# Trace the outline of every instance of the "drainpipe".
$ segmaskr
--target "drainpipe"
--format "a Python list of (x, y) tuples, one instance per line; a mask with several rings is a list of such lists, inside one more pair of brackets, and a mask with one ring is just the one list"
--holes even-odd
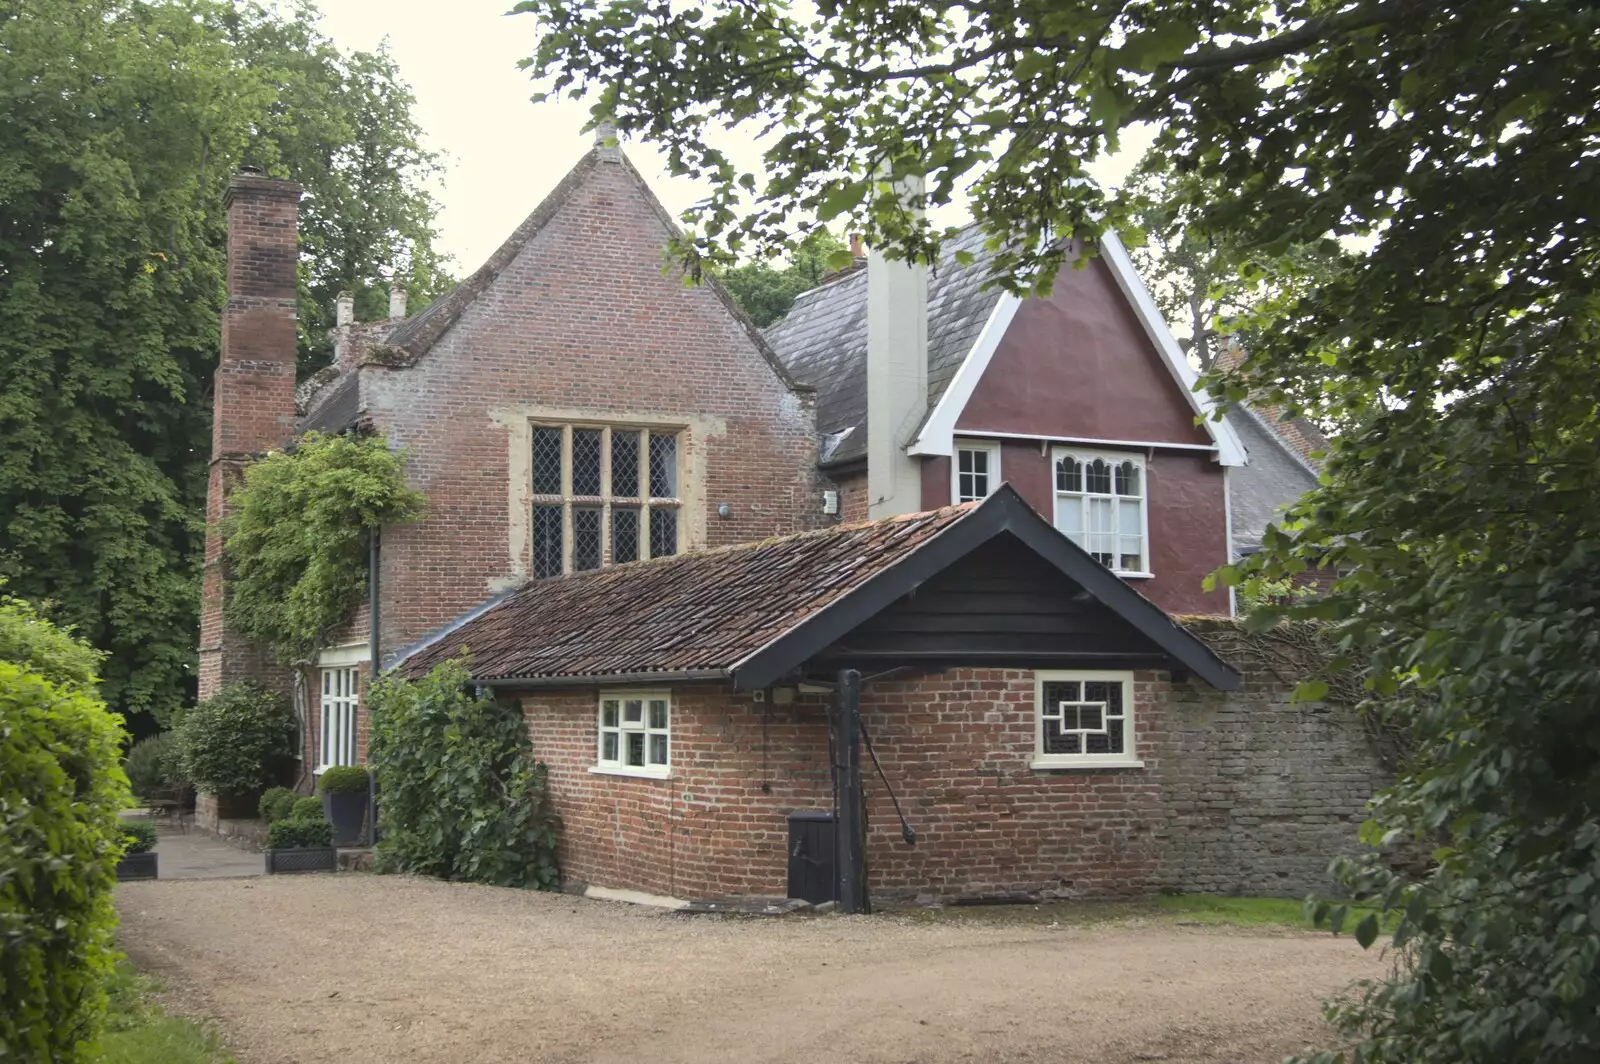
[(868, 911), (864, 864), (863, 803), (860, 770), (860, 673), (853, 669), (842, 669), (838, 674), (839, 733), (837, 745), (839, 764), (836, 833), (838, 850), (839, 910), (844, 913), (863, 913)]
[(379, 597), (380, 563), (380, 530), (374, 526), (369, 532), (369, 649), (370, 653), (368, 725), (369, 745), (368, 755), (369, 773), (369, 800), (367, 814), (367, 836), (364, 841), (369, 845), (375, 844), (377, 837), (376, 812), (376, 780), (370, 770), (370, 741), (371, 731), (370, 698), (371, 686), (379, 676), (381, 663)]

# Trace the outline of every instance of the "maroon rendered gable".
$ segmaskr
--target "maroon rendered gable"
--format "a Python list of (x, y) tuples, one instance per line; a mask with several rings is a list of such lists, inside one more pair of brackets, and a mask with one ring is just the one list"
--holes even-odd
[(1063, 268), (1049, 297), (1024, 301), (957, 422), (957, 431), (1207, 445), (1212, 442), (1203, 428), (1194, 424), (1194, 411), (1154, 348), (1102, 258), (1096, 257), (1085, 269)]

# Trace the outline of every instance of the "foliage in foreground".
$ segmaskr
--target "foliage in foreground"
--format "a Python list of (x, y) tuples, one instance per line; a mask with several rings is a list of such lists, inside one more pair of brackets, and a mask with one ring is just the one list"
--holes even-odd
[(156, 984), (138, 974), (125, 960), (118, 962), (109, 987), (109, 1008), (105, 1030), (89, 1058), (92, 1064), (233, 1064), (233, 1058), (224, 1051), (214, 1033), (188, 1020), (166, 1014), (149, 999)]
[[(126, 843), (117, 816), (130, 797), (121, 766), (122, 724), (93, 694), (95, 676), (78, 667), (94, 658), (86, 646), (71, 653), (63, 642), (69, 636), (40, 629), (22, 647), (14, 641), (7, 650), (25, 660), (0, 660), (0, 959), (0, 1044), (21, 1059), (69, 1062), (82, 1059), (81, 1047), (96, 1035), (105, 1012), (105, 982), (111, 970), (116, 919), (111, 897), (117, 862)], [(12, 619), (23, 607), (11, 602)], [(55, 683), (34, 665), (59, 677)]]
[[(777, 0), (715, 0), (693, 5), (612, 4), (601, 0), (522, 0), (545, 29), (529, 66), (549, 91), (598, 94), (594, 114), (661, 146), (676, 169), (710, 178), (714, 191), (691, 212), (690, 266), (790, 245), (800, 218), (845, 219), (871, 241), (929, 261), (942, 232), (919, 221), (884, 177), (924, 176), (929, 206), (949, 202), (967, 182), (1008, 288), (1046, 287), (1071, 251), (1063, 233), (1092, 238), (1129, 220), (1131, 204), (1079, 179), (1131, 120), (1154, 122), (1168, 205), (1243, 283), (1260, 261), (1284, 266), (1291, 281), (1252, 289), (1264, 300), (1238, 322), (1254, 340), (1246, 363), (1212, 390), (1235, 402), (1254, 389), (1292, 416), (1307, 414), (1338, 430), (1320, 485), (1228, 580), (1270, 585), (1322, 564), (1346, 571), (1327, 597), (1257, 609), (1259, 624), (1279, 614), (1326, 619), (1383, 701), (1368, 709), (1409, 736), (1413, 760), (1376, 806), (1367, 838), (1437, 845), (1438, 869), (1412, 883), (1379, 866), (1346, 866), (1345, 883), (1361, 900), (1399, 909), (1397, 970), (1336, 1009), (1349, 1059), (1367, 1064), (1587, 1064), (1600, 1054), (1600, 612), (1600, 405), (1600, 235), (1592, 210), (1600, 184), (1600, 11), (1585, 0), (1215, 4), (894, 4), (857, 0), (803, 8)], [(761, 174), (743, 174), (713, 143), (725, 123), (772, 127)], [(1341, 249), (1329, 270), (1294, 278), (1293, 248), (1329, 249)], [(1377, 942), (1382, 921), (1359, 918), (1354, 927), (1363, 944)]]
[(285, 663), (312, 657), (335, 626), (344, 622), (366, 592), (368, 573), (368, 543), (370, 531), (416, 518), (424, 498), (404, 483), (404, 456), (390, 450), (381, 436), (328, 436), (313, 432), (302, 438), (293, 452), (273, 452), (247, 469), (242, 484), (230, 495), (233, 511), (227, 531), (226, 548), (231, 567), (227, 619), (235, 630), (273, 649)]
[(294, 753), (295, 717), (282, 696), (245, 681), (224, 686), (215, 696), (199, 703), (184, 714), (174, 735), (180, 749), (183, 769), (198, 788), (213, 794), (229, 796), (248, 794), (265, 788), (278, 775), (286, 759)]
[(440, 664), (421, 680), (385, 677), (371, 687), (371, 757), (381, 787), (379, 857), (386, 867), (444, 878), (510, 886), (555, 889), (559, 884), (556, 844), (557, 821), (549, 801), (546, 767), (534, 759), (520, 709), (469, 692), (470, 676), (463, 662)]
[(434, 157), (422, 149), (411, 94), (387, 53), (343, 53), (319, 30), (311, 3), (261, 5), (244, 0), (13, 0), (0, 6), (0, 388), (0, 575), (104, 653), (103, 695), (118, 712), (151, 712), (161, 724), (192, 696), (213, 373), (218, 357), (225, 246), (223, 196), (229, 178), (245, 162), (305, 184), (298, 308), (302, 370), (329, 361), (327, 330), (336, 291), (355, 290), (358, 316), (382, 316), (389, 270), (407, 279), (412, 305), (420, 307), (449, 284), (432, 243)]

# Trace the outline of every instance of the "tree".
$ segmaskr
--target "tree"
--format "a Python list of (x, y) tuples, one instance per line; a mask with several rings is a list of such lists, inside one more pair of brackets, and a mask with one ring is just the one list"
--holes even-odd
[[(595, 114), (664, 147), (676, 168), (711, 180), (681, 252), (693, 264), (785, 243), (794, 217), (844, 218), (876, 244), (927, 259), (943, 234), (919, 221), (900, 177), (924, 176), (927, 202), (944, 202), (969, 180), (974, 212), (996, 246), (1009, 288), (1045, 288), (1066, 257), (1061, 234), (1094, 235), (1129, 220), (1132, 204), (1078, 179), (1130, 120), (1157, 122), (1162, 152), (1197, 235), (1268, 259), (1329, 239), (1365, 248), (1328, 276), (1283, 288), (1252, 308), (1244, 324), (1259, 327), (1243, 366), (1207, 381), (1216, 396), (1240, 400), (1249, 388), (1339, 426), (1320, 484), (1227, 580), (1275, 581), (1320, 563), (1345, 571), (1328, 596), (1256, 611), (1257, 624), (1283, 613), (1323, 618), (1364, 663), (1376, 711), (1409, 733), (1416, 751), (1364, 830), (1372, 842), (1412, 838), (1437, 846), (1435, 869), (1411, 882), (1377, 864), (1345, 868), (1348, 887), (1399, 911), (1396, 970), (1335, 1009), (1353, 1061), (1588, 1061), (1600, 1052), (1600, 673), (1591, 664), (1600, 645), (1600, 412), (1593, 373), (1600, 347), (1600, 235), (1591, 219), (1600, 183), (1600, 18), (1580, 0), (1358, 0), (1264, 4), (820, 3), (814, 18), (775, 0), (721, 0), (690, 6), (527, 0), (546, 31), (529, 66), (550, 92), (596, 93)], [(770, 128), (764, 175), (742, 174), (705, 137), (711, 127), (743, 122)], [(1356, 925), (1363, 946), (1377, 940), (1378, 921)]]
[(799, 242), (787, 268), (777, 269), (764, 260), (744, 264), (722, 271), (718, 278), (757, 326), (764, 328), (786, 315), (799, 294), (818, 286), (831, 269), (829, 259), (845, 247), (828, 229), (817, 226)]
[(441, 282), (425, 222), (433, 206), (423, 187), (434, 162), (418, 150), (408, 94), (385, 55), (340, 56), (315, 29), (309, 7), (283, 19), (258, 7), (198, 0), (23, 0), (0, 11), (0, 576), (105, 653), (101, 693), (117, 711), (164, 715), (192, 695), (206, 461), (210, 451), (210, 379), (217, 356), (225, 231), (221, 201), (228, 177), (245, 160), (306, 184), (308, 224), (302, 275), (303, 365), (325, 358), (311, 333), (330, 292), (341, 287), (370, 288), (382, 270), (408, 261), (415, 297)]

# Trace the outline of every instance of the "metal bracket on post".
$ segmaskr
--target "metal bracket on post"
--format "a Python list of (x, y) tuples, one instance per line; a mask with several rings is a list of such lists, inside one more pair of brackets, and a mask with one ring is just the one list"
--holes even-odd
[(862, 913), (867, 911), (867, 892), (865, 879), (863, 802), (860, 769), (860, 675), (857, 670), (845, 669), (838, 673), (839, 712), (837, 718), (839, 733), (836, 744), (839, 760), (839, 777), (836, 839), (838, 847), (839, 908), (842, 913)]

